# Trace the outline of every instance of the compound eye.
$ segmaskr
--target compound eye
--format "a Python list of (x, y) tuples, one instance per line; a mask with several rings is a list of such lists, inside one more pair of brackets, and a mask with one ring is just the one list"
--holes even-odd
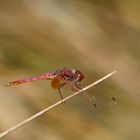
[(83, 73), (77, 70), (76, 72), (78, 75), (78, 81), (82, 81), (84, 78), (84, 77)]

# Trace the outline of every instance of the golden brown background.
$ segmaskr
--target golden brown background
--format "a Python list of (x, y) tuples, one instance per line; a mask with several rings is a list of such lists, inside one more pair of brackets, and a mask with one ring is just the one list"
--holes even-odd
[[(84, 85), (90, 84), (113, 70), (118, 70), (117, 74), (108, 79), (95, 87), (89, 90), (90, 94), (96, 93), (96, 102), (99, 108), (93, 109), (81, 98), (76, 97), (64, 104), (38, 118), (7, 136), (2, 139), (7, 140), (93, 140), (140, 140), (140, 9), (138, 0), (76, 0), (1, 0), (0, 3), (0, 130), (1, 132), (13, 126), (39, 111), (54, 103), (60, 99), (59, 94), (50, 88), (50, 81), (39, 81), (17, 86), (6, 88), (5, 84), (10, 81), (15, 80), (53, 71), (61, 67), (68, 66), (83, 71), (85, 75), (85, 80), (81, 83)], [(72, 93), (69, 85), (62, 90), (64, 97)], [(112, 106), (111, 99), (112, 95), (116, 98), (117, 104)]]

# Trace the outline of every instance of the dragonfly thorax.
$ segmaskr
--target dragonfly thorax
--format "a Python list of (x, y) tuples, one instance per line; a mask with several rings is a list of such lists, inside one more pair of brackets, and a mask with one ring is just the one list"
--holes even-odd
[(68, 67), (67, 67), (57, 70), (57, 75), (62, 77), (65, 81), (76, 82), (82, 81), (84, 78), (84, 77), (83, 73), (78, 70), (75, 70)]

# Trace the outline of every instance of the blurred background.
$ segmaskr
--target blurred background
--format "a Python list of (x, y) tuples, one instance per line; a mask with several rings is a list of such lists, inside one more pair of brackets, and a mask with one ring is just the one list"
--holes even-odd
[[(83, 85), (87, 85), (97, 80), (103, 76), (117, 69), (117, 74), (114, 75), (88, 91), (91, 96), (95, 95), (96, 101), (98, 108), (94, 109), (80, 97), (75, 97), (58, 107), (34, 120), (28, 124), (3, 138), (5, 140), (78, 140), (140, 140), (140, 62), (140, 7), (139, 9), (140, 2), (136, 0), (131, 1), (121, 0), (58, 0), (4, 0), (0, 2), (0, 132), (2, 132), (32, 115), (56, 102), (60, 99), (58, 92), (52, 89), (50, 85), (50, 81), (38, 81), (8, 88), (4, 85), (13, 80), (15, 80), (46, 73), (67, 66), (81, 71), (85, 74), (85, 78), (82, 82)], [(61, 89), (65, 97), (72, 93), (70, 85)], [(117, 105), (112, 104), (112, 97), (116, 97)]]

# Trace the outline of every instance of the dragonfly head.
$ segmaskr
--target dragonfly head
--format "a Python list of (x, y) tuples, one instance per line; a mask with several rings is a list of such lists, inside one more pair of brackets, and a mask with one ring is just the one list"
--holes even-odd
[(80, 71), (78, 69), (75, 73), (77, 74), (77, 80), (78, 82), (83, 80), (84, 78), (84, 74)]

